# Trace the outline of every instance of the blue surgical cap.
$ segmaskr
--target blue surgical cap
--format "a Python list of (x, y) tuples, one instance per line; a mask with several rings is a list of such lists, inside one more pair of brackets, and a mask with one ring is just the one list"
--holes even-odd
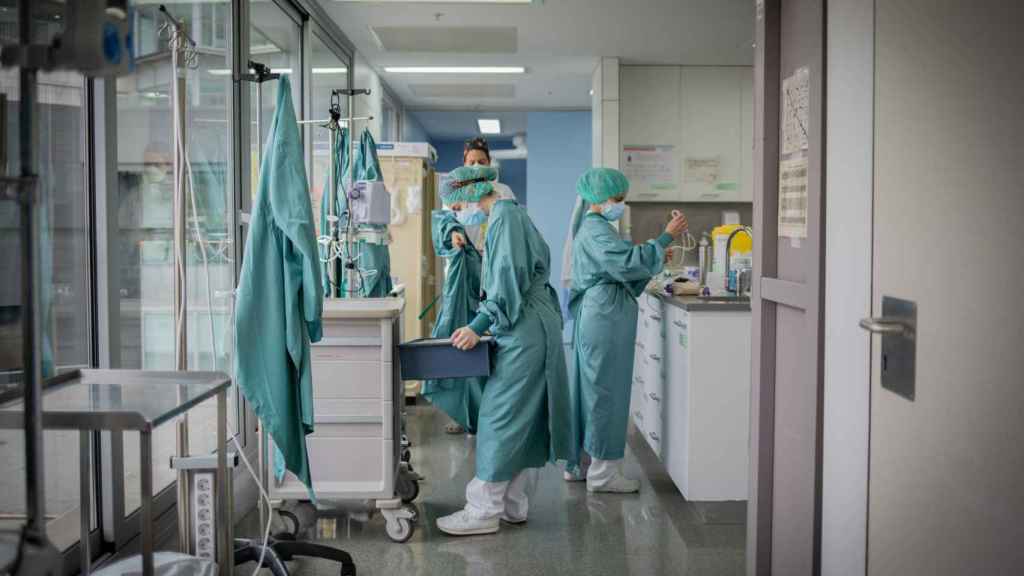
[(612, 198), (624, 196), (629, 192), (629, 181), (622, 172), (609, 168), (592, 168), (583, 174), (578, 180), (576, 186), (576, 191), (583, 199), (592, 204), (601, 204)]

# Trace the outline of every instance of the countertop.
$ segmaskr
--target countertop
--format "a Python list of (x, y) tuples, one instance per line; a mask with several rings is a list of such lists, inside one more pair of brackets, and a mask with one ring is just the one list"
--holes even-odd
[(689, 312), (751, 312), (750, 301), (742, 302), (711, 302), (701, 299), (696, 296), (670, 296), (649, 287), (646, 293), (659, 297), (665, 302), (683, 309)]

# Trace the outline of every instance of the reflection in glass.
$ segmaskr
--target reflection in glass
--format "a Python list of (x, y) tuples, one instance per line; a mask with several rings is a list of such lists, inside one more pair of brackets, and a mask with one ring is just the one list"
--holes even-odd
[[(171, 55), (158, 32), (163, 20), (156, 4), (139, 3), (134, 10), (138, 62), (134, 74), (117, 79), (119, 225), (121, 281), (121, 367), (151, 370), (174, 370), (176, 339), (173, 312), (173, 280), (174, 150)], [(187, 235), (186, 262), (187, 302), (186, 329), (189, 369), (231, 372), (231, 321), (234, 257), (231, 212), (233, 204), (229, 180), (231, 131), (229, 109), (231, 89), (229, 41), (230, 3), (209, 0), (201, 2), (177, 2), (166, 5), (173, 15), (184, 23), (200, 54), (199, 68), (185, 72), (187, 108), (185, 112), (186, 176), (193, 193), (187, 199)], [(166, 463), (175, 449), (174, 426), (162, 426), (154, 431), (154, 487), (158, 492), (176, 479)], [(189, 414), (191, 453), (202, 453), (215, 450), (215, 410), (211, 404)], [(125, 450), (126, 482), (126, 514), (138, 506), (138, 435), (127, 435)], [(228, 406), (229, 428), (237, 431), (237, 407)]]

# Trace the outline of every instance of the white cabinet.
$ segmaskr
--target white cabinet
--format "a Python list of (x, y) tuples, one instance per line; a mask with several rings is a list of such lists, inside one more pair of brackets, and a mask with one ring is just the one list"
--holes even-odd
[(635, 423), (682, 493), (688, 500), (703, 501), (743, 500), (747, 498), (749, 448), (750, 312), (705, 310), (691, 312), (648, 293), (639, 298), (637, 344), (631, 412)]
[(753, 120), (753, 72), (751, 67), (679, 66), (623, 66), (620, 70), (619, 132), (623, 159), (634, 149), (660, 147), (671, 152), (674, 183), (661, 182), (656, 185), (640, 181), (631, 181), (630, 202), (752, 202)]
[[(682, 200), (689, 202), (714, 201), (752, 201), (751, 182), (744, 177), (745, 166), (751, 165), (753, 154), (751, 147), (743, 143), (744, 134), (749, 132), (752, 143), (752, 100), (745, 103), (744, 84), (752, 84), (752, 71), (745, 67), (684, 67), (681, 76), (681, 108), (682, 136), (681, 157)], [(703, 178), (707, 165), (717, 165), (717, 179), (712, 181)], [(743, 113), (748, 105), (751, 109), (749, 116)], [(743, 125), (748, 120), (751, 124), (749, 129)]]
[[(637, 66), (621, 68), (620, 134), (622, 153), (619, 168), (625, 167), (634, 149), (667, 146), (678, 148), (680, 133), (679, 89), (681, 70), (679, 66)], [(630, 201), (679, 201), (678, 183), (673, 187), (651, 186), (644, 182), (633, 181), (631, 185)]]

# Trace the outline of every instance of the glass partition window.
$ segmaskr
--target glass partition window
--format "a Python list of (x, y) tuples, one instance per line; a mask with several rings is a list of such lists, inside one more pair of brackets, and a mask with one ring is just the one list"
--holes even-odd
[[(92, 364), (91, 324), (90, 236), (83, 127), (84, 78), (73, 72), (51, 72), (38, 75), (39, 187), (45, 201), (41, 208), (41, 235), (39, 239), (42, 273), (41, 295), (44, 376)], [(0, 285), (0, 393), (20, 390), (22, 363), (21, 321), (24, 308), (20, 293), (20, 219), (16, 203), (0, 200), (0, 268), (5, 276)], [(44, 455), (47, 528), (51, 540), (63, 551), (80, 539), (78, 433), (49, 431), (44, 433)], [(26, 509), (24, 435), (21, 430), (0, 430), (0, 458), (5, 470), (0, 476), (0, 528), (16, 528), (24, 522)], [(0, 173), (17, 176), (20, 169), (19, 114), (20, 94), (17, 70), (5, 69), (0, 70)], [(47, 3), (33, 3), (36, 42), (49, 42), (61, 29), (58, 7)], [(17, 43), (18, 15), (13, 0), (0, 2), (0, 44)]]
[[(174, 73), (166, 36), (158, 35), (164, 18), (155, 3), (139, 2), (134, 8), (138, 60), (135, 73), (117, 79), (119, 230), (121, 281), (121, 367), (151, 370), (174, 370), (177, 338), (174, 314), (174, 253), (175, 139), (173, 127), (176, 113), (184, 115), (184, 181), (186, 222), (186, 303), (185, 328), (188, 369), (230, 372), (232, 349), (232, 298), (235, 254), (232, 231), (230, 91), (231, 87), (229, 39), (230, 3), (208, 0), (166, 4), (171, 13), (184, 23), (200, 54), (198, 68), (185, 71), (178, 88), (185, 96), (185, 106), (174, 110), (172, 81)], [(174, 426), (164, 426), (154, 430), (154, 486), (157, 491), (171, 484), (176, 476), (166, 463), (176, 447)], [(212, 405), (189, 413), (191, 454), (215, 450), (215, 412)], [(139, 480), (137, 435), (125, 435), (126, 513), (137, 508)], [(238, 409), (229, 405), (229, 428), (238, 431)]]
[[(301, 26), (271, 0), (250, 2), (250, 59), (270, 67), (272, 72), (288, 76), (291, 83), (293, 104), (297, 118), (302, 119), (302, 39)], [(259, 161), (275, 111), (278, 81), (268, 81), (259, 85), (251, 84), (251, 118), (253, 122), (250, 145), (252, 176), (252, 193), (254, 197), (258, 189)], [(262, 104), (258, 103), (257, 92), (262, 88)]]
[[(328, 118), (332, 90), (348, 88), (348, 62), (338, 57), (317, 35), (312, 34), (312, 64), (310, 89), (312, 104), (311, 115), (316, 118)], [(320, 208), (324, 190), (328, 185), (330, 165), (330, 131), (314, 123), (310, 128), (312, 142), (312, 157), (310, 161), (310, 190), (314, 217), (318, 228)], [(340, 96), (341, 113), (343, 118), (348, 114), (348, 96)]]

